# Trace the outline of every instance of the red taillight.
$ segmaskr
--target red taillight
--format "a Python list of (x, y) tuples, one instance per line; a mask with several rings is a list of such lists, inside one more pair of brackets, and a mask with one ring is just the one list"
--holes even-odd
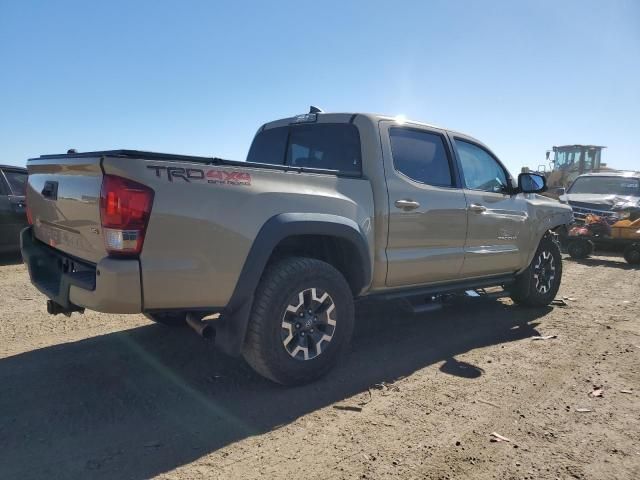
[(113, 175), (104, 175), (102, 185), (100, 203), (101, 223), (107, 251), (113, 254), (137, 255), (141, 252), (145, 233), (153, 201), (154, 193), (151, 188), (133, 181)]

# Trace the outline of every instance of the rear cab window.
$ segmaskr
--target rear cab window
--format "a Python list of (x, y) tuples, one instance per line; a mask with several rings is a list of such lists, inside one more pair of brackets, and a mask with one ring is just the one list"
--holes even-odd
[(285, 151), (288, 135), (288, 127), (279, 127), (261, 131), (255, 137), (249, 151), (247, 158), (247, 162), (271, 164), (276, 165), (283, 165), (285, 158)]
[(355, 175), (361, 174), (361, 146), (358, 130), (354, 125), (345, 123), (315, 123), (311, 124), (299, 124), (263, 130), (256, 135), (246, 160), (251, 162), (334, 171), (344, 174)]

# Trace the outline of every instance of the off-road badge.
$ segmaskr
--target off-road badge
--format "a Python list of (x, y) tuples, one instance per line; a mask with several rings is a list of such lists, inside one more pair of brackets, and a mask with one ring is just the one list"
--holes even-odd
[(251, 176), (249, 173), (235, 170), (217, 169), (208, 169), (173, 167), (168, 167), (157, 165), (150, 165), (146, 167), (154, 170), (158, 178), (162, 177), (166, 172), (166, 177), (169, 182), (182, 181), (189, 183), (194, 182), (205, 181), (210, 184), (236, 185), (251, 186)]

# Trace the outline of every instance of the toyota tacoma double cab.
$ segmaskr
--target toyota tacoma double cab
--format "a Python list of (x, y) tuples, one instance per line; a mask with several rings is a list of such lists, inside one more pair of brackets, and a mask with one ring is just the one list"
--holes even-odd
[(31, 226), (21, 232), (21, 249), (34, 285), (49, 298), (48, 310), (51, 314), (90, 311), (129, 314), (142, 313), (152, 320), (168, 325), (187, 324), (204, 336), (214, 337), (216, 345), (229, 354), (242, 355), (257, 372), (282, 385), (308, 382), (328, 372), (350, 341), (354, 324), (354, 300), (364, 297), (407, 298), (418, 312), (427, 301), (442, 294), (492, 286), (503, 286), (517, 303), (537, 307), (551, 303), (559, 287), (562, 273), (561, 255), (553, 230), (572, 222), (571, 208), (536, 194), (547, 188), (543, 176), (522, 173), (515, 182), (505, 167), (485, 145), (468, 135), (417, 122), (373, 114), (312, 112), (268, 123), (259, 128), (245, 161), (122, 150), (46, 155), (28, 160), (27, 210)]

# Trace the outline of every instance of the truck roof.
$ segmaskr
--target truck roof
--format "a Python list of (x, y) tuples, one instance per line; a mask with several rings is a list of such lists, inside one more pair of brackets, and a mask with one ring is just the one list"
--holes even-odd
[[(393, 121), (397, 121), (405, 123), (417, 124), (444, 130), (450, 130), (440, 126), (412, 120), (408, 119), (401, 115), (394, 116), (374, 113), (360, 112), (323, 112), (318, 114), (324, 117), (335, 117), (336, 121), (340, 122), (341, 120), (347, 122), (352, 121), (357, 116), (362, 116), (374, 121), (386, 120)], [(285, 122), (290, 123), (296, 120), (297, 116), (295, 116), (282, 118), (265, 123), (264, 127), (269, 128)], [(343, 117), (341, 119), (337, 117)]]
[(4, 165), (0, 164), (0, 169), (7, 169), (23, 171), (26, 173), (27, 171), (27, 169), (23, 167), (12, 165)]
[(569, 144), (565, 145), (560, 145), (551, 147), (555, 150), (556, 149), (564, 149), (579, 148), (600, 149), (607, 148), (606, 146), (585, 144)]
[[(380, 121), (395, 121), (403, 125), (414, 125), (432, 128), (450, 132), (473, 140), (482, 145), (482, 142), (465, 133), (441, 126), (425, 122), (418, 121), (406, 118), (402, 115), (393, 116), (384, 114), (361, 112), (322, 112), (318, 114), (330, 121), (341, 123), (346, 123), (353, 122), (356, 117), (364, 117), (368, 119), (373, 123)], [(273, 128), (290, 124), (295, 122), (298, 115), (270, 121), (264, 124), (261, 129)], [(298, 114), (302, 116), (307, 114)]]

